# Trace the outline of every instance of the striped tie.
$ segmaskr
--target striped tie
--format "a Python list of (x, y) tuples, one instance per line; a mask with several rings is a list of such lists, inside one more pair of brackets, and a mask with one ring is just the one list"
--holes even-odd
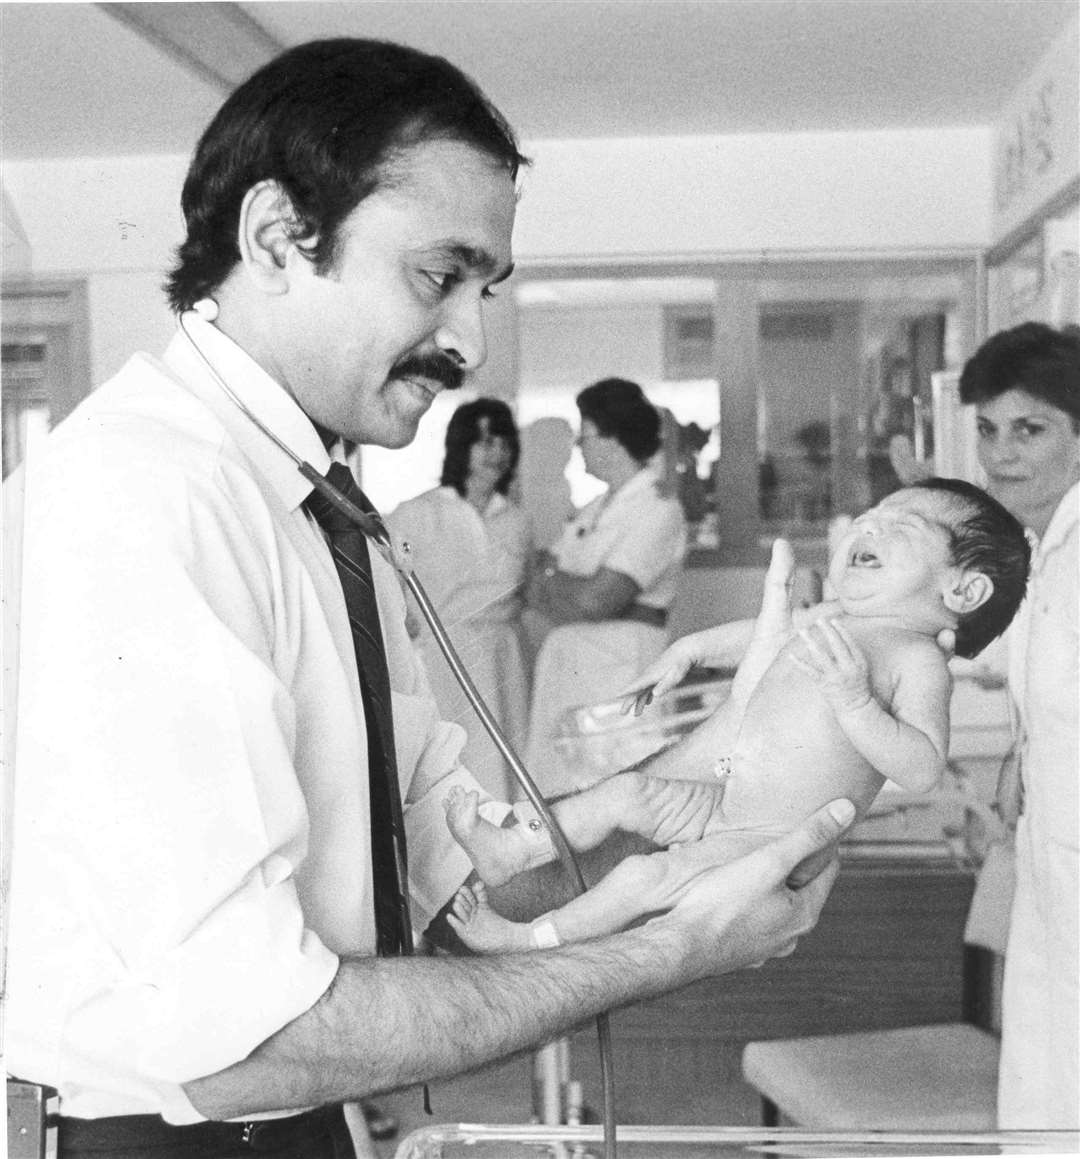
[[(316, 490), (304, 504), (326, 534), (343, 589), (356, 655), (367, 733), (372, 853), (377, 951), (380, 957), (412, 953), (412, 935), (408, 912), (406, 846), (394, 742), (389, 676), (372, 576), (367, 537), (345, 516)], [(377, 514), (344, 464), (334, 463), (327, 472), (327, 480), (363, 511)]]

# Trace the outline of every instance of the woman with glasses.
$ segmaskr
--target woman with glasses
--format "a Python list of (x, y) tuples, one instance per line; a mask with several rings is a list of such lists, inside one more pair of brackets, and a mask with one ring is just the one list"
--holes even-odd
[(526, 594), (530, 612), (544, 619), (549, 630), (536, 661), (526, 764), (545, 792), (559, 792), (576, 786), (575, 771), (562, 766), (554, 742), (566, 710), (608, 699), (662, 652), (668, 641), (667, 620), (686, 546), (686, 523), (677, 498), (663, 494), (658, 473), (649, 464), (661, 445), (660, 416), (636, 383), (611, 377), (592, 384), (576, 396), (581, 422), (578, 442), (587, 471), (607, 485), (607, 490), (571, 518), (549, 552), (540, 553)]

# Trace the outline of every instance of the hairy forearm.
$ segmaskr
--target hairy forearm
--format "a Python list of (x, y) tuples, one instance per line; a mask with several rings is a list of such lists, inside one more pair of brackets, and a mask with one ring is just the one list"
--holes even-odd
[(461, 1072), (549, 1040), (602, 1011), (790, 952), (799, 936), (814, 924), (837, 871), (828, 852), (853, 816), (851, 804), (834, 802), (776, 841), (732, 861), (725, 855), (689, 885), (672, 910), (631, 931), (553, 950), (484, 958), (342, 959), (334, 983), (313, 1007), (259, 1045), (243, 1060), (217, 1073), (188, 1082), (184, 1088), (196, 1109), (209, 1118), (237, 1118), (257, 1112), (347, 1100)]
[(355, 1099), (374, 1093), (460, 1073), (501, 1057), (534, 1047), (609, 1008), (654, 995), (673, 984), (693, 980), (675, 928), (656, 923), (649, 929), (538, 954), (483, 958), (343, 959), (333, 984), (315, 1006), (260, 1045), (248, 1058), (216, 1074), (186, 1083), (185, 1091), (198, 1111), (213, 1119)]

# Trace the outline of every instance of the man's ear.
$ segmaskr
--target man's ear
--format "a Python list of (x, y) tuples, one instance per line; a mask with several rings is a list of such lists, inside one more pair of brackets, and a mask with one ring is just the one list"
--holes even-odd
[(288, 261), (291, 250), (295, 248), (291, 227), (294, 221), (294, 211), (290, 200), (277, 182), (265, 179), (249, 189), (242, 202), (238, 228), (238, 244), (242, 265), (256, 286), (265, 293), (278, 295), (287, 292), (289, 282)]
[(994, 587), (992, 580), (982, 572), (974, 571), (964, 571), (958, 573), (954, 579), (945, 590), (943, 596), (946, 607), (952, 612), (958, 615), (969, 614), (985, 603), (993, 595)]

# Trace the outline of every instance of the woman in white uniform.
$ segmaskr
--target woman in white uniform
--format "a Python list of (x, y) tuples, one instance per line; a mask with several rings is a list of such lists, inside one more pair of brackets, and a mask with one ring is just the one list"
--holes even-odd
[(666, 624), (686, 546), (685, 520), (678, 500), (661, 493), (659, 476), (647, 465), (660, 446), (660, 416), (636, 383), (615, 378), (598, 381), (581, 392), (576, 400), (581, 417), (579, 443), (587, 471), (607, 485), (607, 491), (572, 517), (549, 552), (541, 553), (528, 590), (529, 611), (542, 617), (550, 627), (536, 661), (526, 764), (544, 792), (555, 793), (578, 787), (580, 776), (562, 762), (554, 743), (561, 719), (568, 709), (609, 699), (664, 650), (668, 640)]
[[(524, 744), (529, 690), (518, 630), (524, 582), (531, 546), (526, 515), (507, 498), (520, 453), (519, 435), (509, 406), (497, 399), (481, 398), (456, 408), (448, 425), (440, 486), (400, 505), (386, 520), (393, 533), (409, 542), (414, 566), (481, 694), (518, 752)], [(461, 724), (468, 734), (461, 761), (497, 800), (513, 800), (520, 796), (510, 770), (473, 711), (410, 596), (408, 626), (424, 662), (443, 719)]]
[(1002, 1045), (997, 1116), (1001, 1129), (1080, 1128), (1080, 996), (1080, 891), (1078, 887), (1080, 807), (1078, 636), (1078, 528), (1080, 505), (1080, 330), (1065, 334), (1039, 323), (1027, 323), (990, 338), (965, 365), (960, 382), (961, 399), (977, 406), (978, 450), (990, 491), (1038, 538), (1026, 600), (1008, 633), (1009, 687), (1019, 718), (1022, 795), (1016, 834), (1016, 884), (1007, 945), (1002, 1002)]

